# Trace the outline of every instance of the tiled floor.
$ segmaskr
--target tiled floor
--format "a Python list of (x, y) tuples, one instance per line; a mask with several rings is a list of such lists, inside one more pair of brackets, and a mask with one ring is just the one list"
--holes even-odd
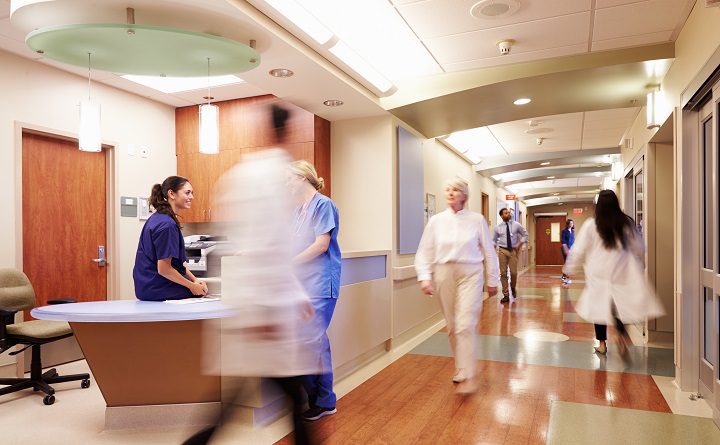
[[(445, 329), (437, 333), (338, 401), (338, 413), (310, 425), (319, 444), (417, 444), (463, 444), (468, 443), (501, 444), (630, 443), (625, 439), (629, 437), (639, 443), (714, 443), (720, 433), (709, 418), (674, 416), (666, 399), (674, 371), (672, 349), (632, 346), (630, 363), (622, 360), (613, 347), (614, 330), (609, 328), (610, 348), (607, 358), (592, 353), (595, 343), (593, 326), (576, 315), (574, 307), (584, 285), (583, 277), (576, 277), (568, 287), (560, 285), (560, 267), (537, 267), (522, 275), (518, 283), (519, 298), (510, 305), (502, 306), (495, 297), (485, 300), (480, 319), (477, 353), (480, 388), (474, 396), (465, 398), (455, 395), (452, 380), (454, 365)], [(690, 442), (684, 442), (680, 433), (686, 427), (695, 428)], [(290, 443), (291, 435), (278, 443)], [(619, 417), (626, 419), (612, 428)], [(663, 391), (655, 384), (662, 381)]]

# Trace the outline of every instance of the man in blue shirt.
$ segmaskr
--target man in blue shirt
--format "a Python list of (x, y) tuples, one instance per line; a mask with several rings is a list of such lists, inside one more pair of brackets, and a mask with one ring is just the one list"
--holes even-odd
[[(510, 300), (510, 290), (512, 290), (512, 295), (516, 300), (518, 296), (516, 291), (517, 275), (517, 264), (518, 256), (523, 244), (527, 242), (527, 231), (522, 225), (515, 221), (511, 220), (511, 214), (509, 209), (505, 208), (500, 210), (499, 214), (503, 221), (494, 229), (493, 239), (494, 243), (498, 250), (498, 255), (500, 270), (500, 276), (503, 292), (503, 297), (500, 303), (508, 303)], [(508, 286), (507, 272), (509, 267), (510, 273), (510, 286)]]
[[(574, 243), (575, 234), (574, 231), (574, 222), (571, 218), (566, 221), (566, 228), (562, 231), (561, 236), (561, 251), (565, 262), (570, 249)], [(570, 284), (571, 282), (569, 277), (563, 273), (561, 278), (564, 284)]]

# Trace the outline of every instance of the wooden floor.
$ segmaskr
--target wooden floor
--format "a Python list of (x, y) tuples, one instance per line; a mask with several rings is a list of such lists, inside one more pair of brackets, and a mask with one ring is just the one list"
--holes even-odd
[[(451, 381), (454, 370), (453, 360), (448, 357), (408, 354), (395, 362), (338, 401), (338, 413), (309, 424), (313, 434), (313, 442), (327, 444), (546, 444), (551, 404), (555, 401), (573, 402), (669, 413), (669, 407), (650, 375), (533, 365), (494, 361), (478, 361), (479, 391), (471, 397), (461, 397), (454, 393), (455, 386)], [(563, 312), (572, 312), (572, 304), (557, 304), (549, 299), (522, 299), (523, 289), (560, 288), (559, 267), (536, 268), (522, 276), (518, 283), (520, 298), (516, 306), (534, 311), (514, 313), (488, 300), (484, 306), (478, 333), (482, 335), (510, 335), (523, 329), (541, 329), (564, 333), (575, 340), (587, 342), (591, 354), (594, 335), (591, 324), (563, 322)], [(290, 435), (277, 443), (292, 444), (294, 438)], [(572, 283), (571, 288), (582, 288), (582, 284)]]

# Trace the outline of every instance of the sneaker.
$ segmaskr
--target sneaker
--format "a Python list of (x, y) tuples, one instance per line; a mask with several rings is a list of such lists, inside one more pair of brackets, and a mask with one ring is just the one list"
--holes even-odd
[(455, 374), (452, 379), (454, 383), (461, 383), (466, 380), (464, 369), (457, 369)]
[(330, 408), (318, 407), (313, 407), (305, 411), (302, 415), (303, 419), (307, 421), (314, 421), (326, 416), (335, 414), (337, 411), (335, 407)]
[(503, 297), (500, 301), (500, 303), (504, 304), (505, 303), (509, 303), (510, 299), (509, 300), (509, 296), (503, 296)]
[(564, 280), (565, 284), (571, 284), (572, 282), (570, 278), (567, 278)]

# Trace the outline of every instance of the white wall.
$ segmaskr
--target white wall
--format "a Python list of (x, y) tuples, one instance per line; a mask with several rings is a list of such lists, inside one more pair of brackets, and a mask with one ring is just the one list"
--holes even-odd
[[(13, 267), (22, 268), (21, 255), (22, 230), (18, 223), (22, 212), (19, 194), (21, 156), (17, 156), (16, 148), (20, 142), (16, 140), (15, 123), (19, 122), (65, 134), (76, 134), (78, 126), (78, 102), (87, 96), (87, 79), (0, 50), (0, 83), (4, 106), (0, 108), (0, 186), (7, 196), (15, 201), (14, 205), (8, 205), (0, 215), (0, 267)], [(102, 105), (102, 134), (104, 142), (115, 145), (115, 176), (113, 206), (119, 208), (119, 196), (148, 196), (153, 184), (176, 172), (174, 123), (174, 108), (94, 82), (92, 90), (93, 99)], [(132, 268), (142, 222), (134, 218), (120, 218), (118, 208), (115, 222), (116, 229), (115, 238), (116, 252), (109, 251), (110, 261), (109, 271), (113, 270), (117, 277), (115, 289), (110, 289), (110, 296), (117, 298), (134, 298)], [(150, 147), (149, 158), (131, 157), (126, 154), (127, 143)]]

